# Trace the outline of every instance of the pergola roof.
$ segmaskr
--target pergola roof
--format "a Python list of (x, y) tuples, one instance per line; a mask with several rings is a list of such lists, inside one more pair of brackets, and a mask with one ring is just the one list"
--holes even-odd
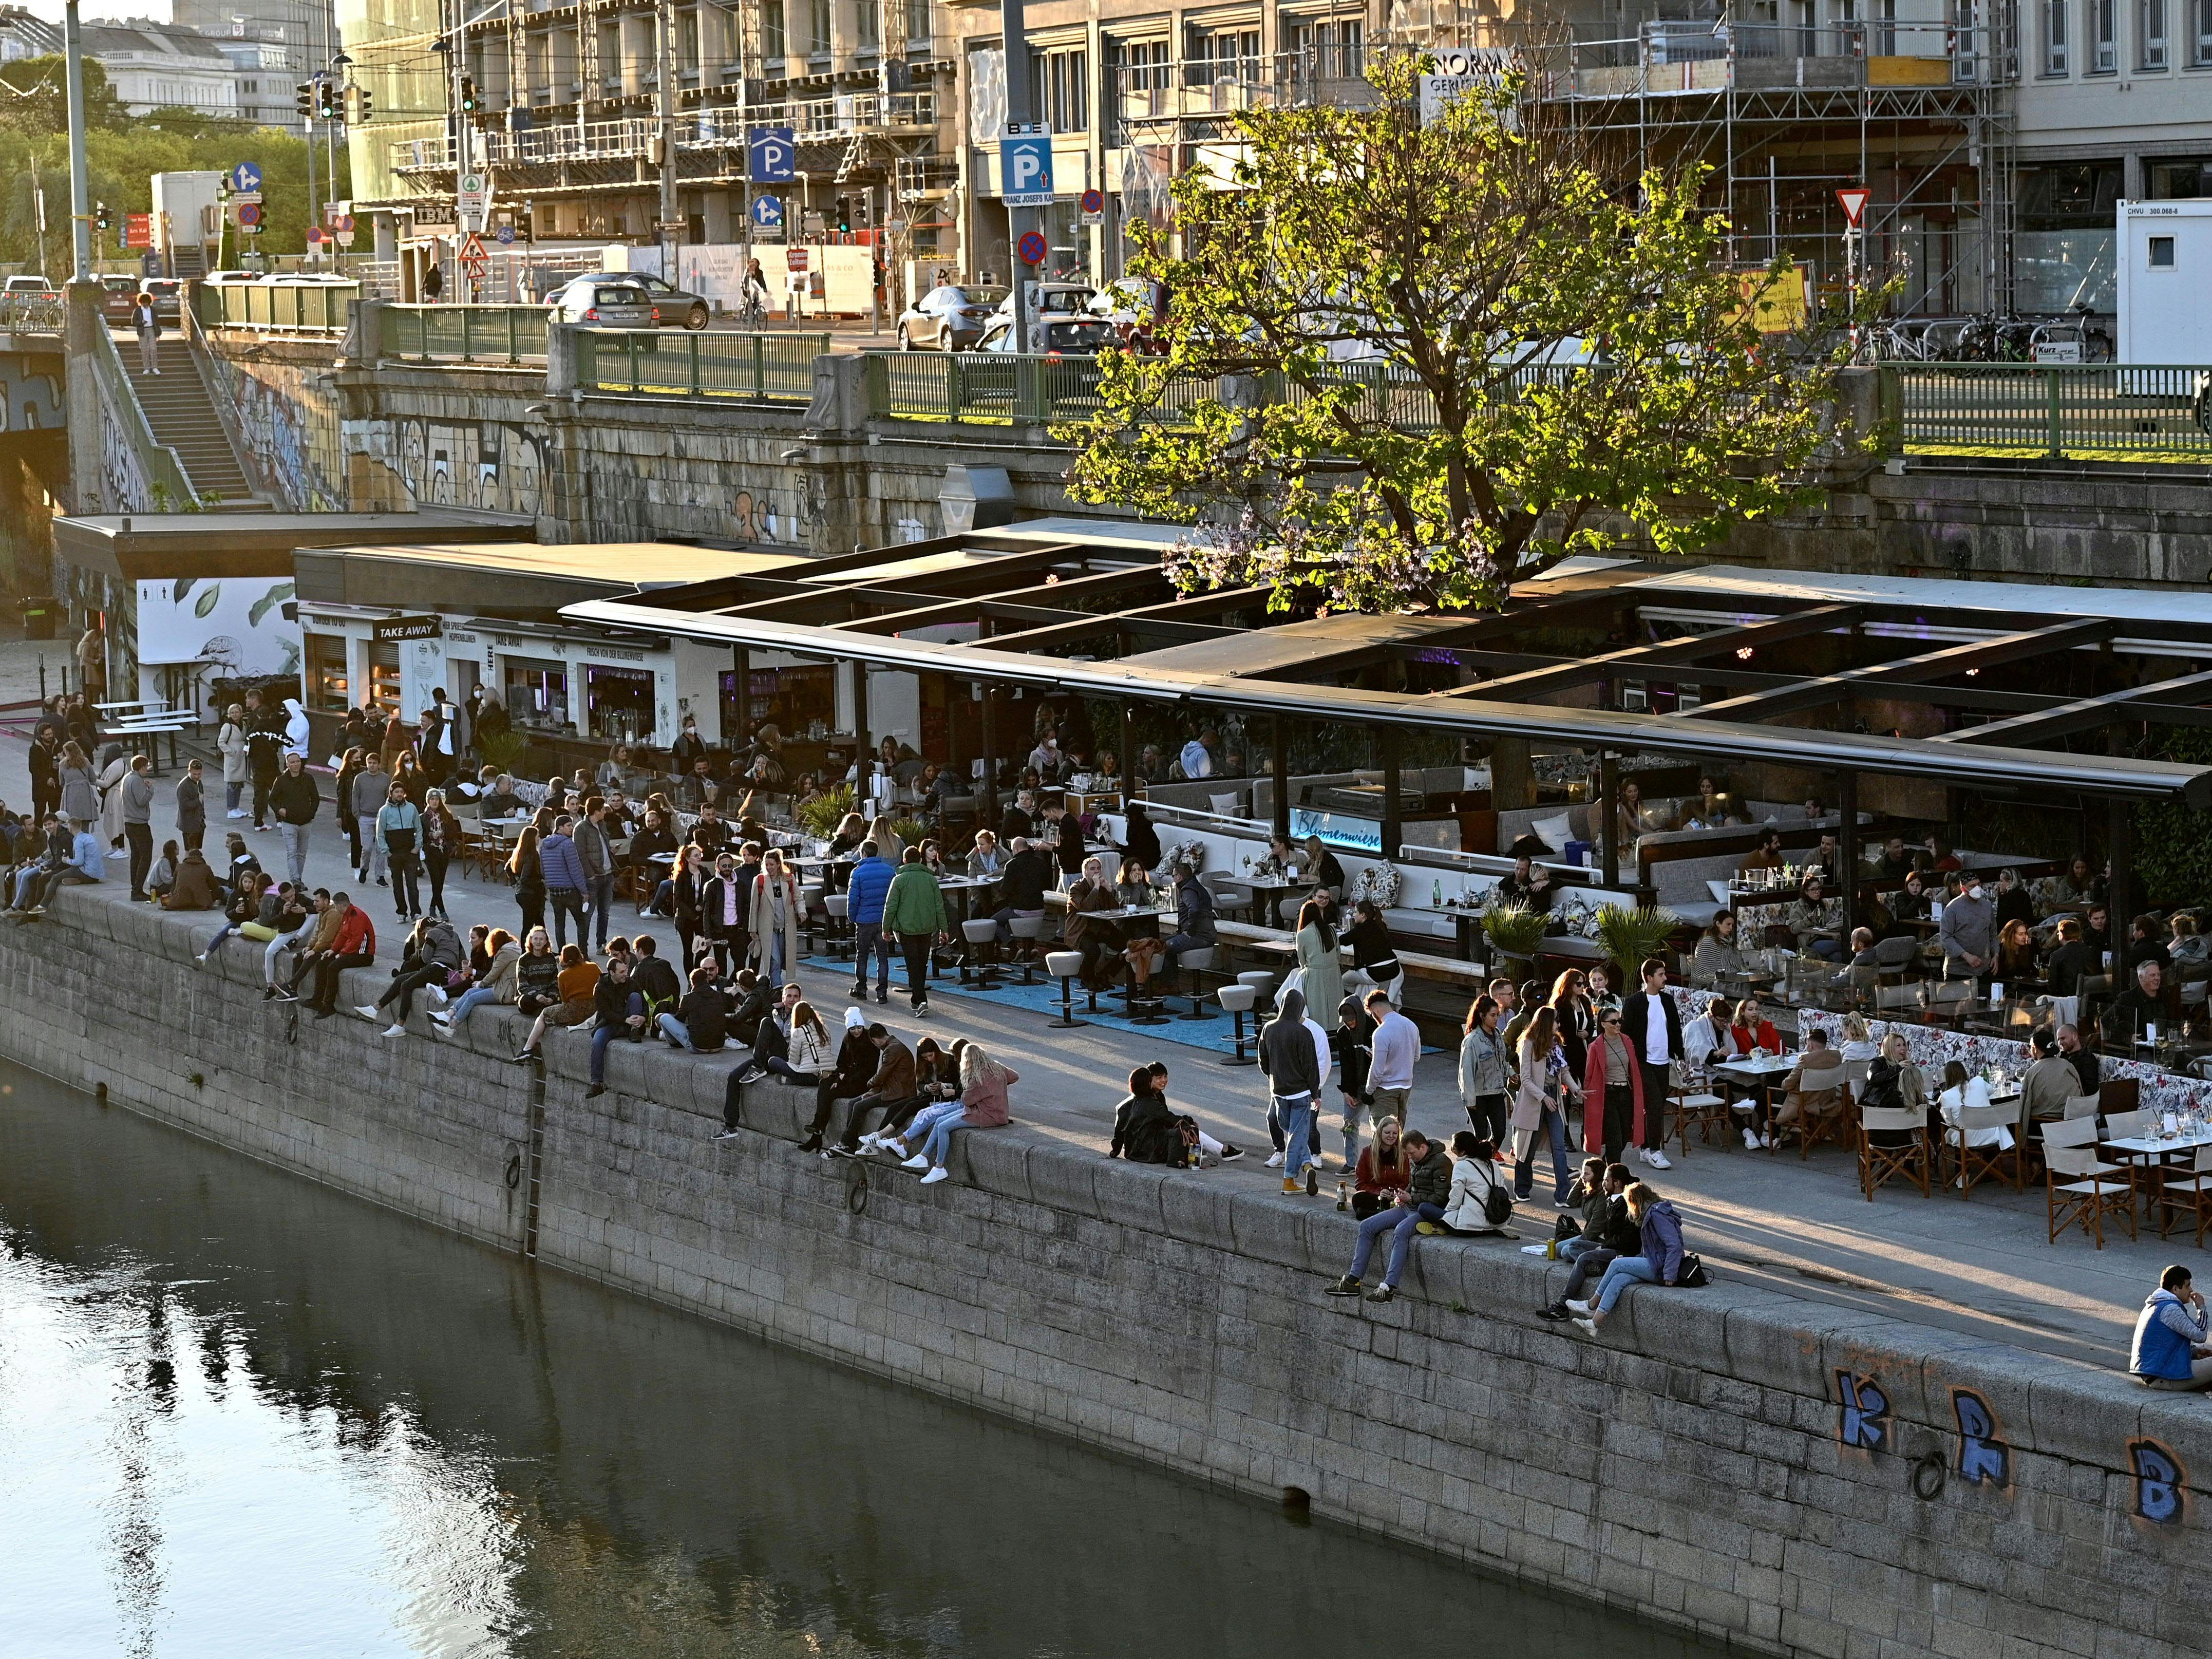
[[(2143, 685), (2089, 699), (1975, 685), (1982, 671), (2037, 664), (2081, 651), (2212, 660), (2212, 599), (2134, 591), (1808, 576), (1709, 567), (1690, 573), (1607, 560), (1577, 561), (1516, 588), (1505, 611), (1479, 616), (1335, 616), (1277, 621), (1259, 589), (1179, 594), (1160, 566), (1175, 528), (1054, 519), (842, 556), (781, 575), (738, 575), (564, 607), (568, 618), (719, 643), (1095, 696), (1534, 740), (1559, 745), (1925, 779), (2010, 793), (2212, 803), (2212, 771), (2189, 765), (2037, 746), (2097, 727), (2132, 723), (2212, 724), (2212, 674), (2162, 672)], [(1926, 703), (1995, 719), (1935, 737), (1903, 737), (1805, 725), (1861, 701)], [(1548, 702), (1629, 681), (1697, 687), (1705, 702), (1675, 714)], [(1441, 691), (1394, 691), (1339, 684), (1334, 676), (1393, 661), (1452, 666), (1479, 678)], [(1532, 639), (1626, 623), (1657, 637), (1625, 649), (1572, 655), (1528, 650)], [(1832, 636), (1875, 660), (1825, 673), (1788, 666), (1812, 640)]]

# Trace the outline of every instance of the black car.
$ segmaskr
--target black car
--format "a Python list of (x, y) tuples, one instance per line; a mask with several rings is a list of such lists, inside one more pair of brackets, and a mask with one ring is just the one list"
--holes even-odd
[(910, 349), (924, 347), (947, 351), (967, 349), (980, 341), (1003, 295), (1003, 290), (943, 283), (927, 292), (896, 320), (901, 349)]
[(680, 326), (692, 331), (703, 330), (709, 325), (711, 308), (705, 297), (678, 289), (659, 276), (641, 273), (631, 273), (631, 279), (645, 287), (655, 308), (657, 326)]

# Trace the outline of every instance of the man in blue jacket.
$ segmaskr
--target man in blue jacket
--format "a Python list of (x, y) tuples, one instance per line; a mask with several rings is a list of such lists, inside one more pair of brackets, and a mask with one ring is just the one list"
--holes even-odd
[(588, 948), (589, 938), (586, 896), (588, 879), (582, 859), (573, 840), (574, 817), (565, 814), (556, 819), (552, 833), (544, 837), (538, 849), (549, 907), (553, 919), (556, 947), (565, 945), (567, 917), (574, 915), (580, 944)]
[(848, 886), (849, 918), (854, 927), (856, 939), (854, 999), (862, 1000), (867, 994), (868, 968), (872, 953), (880, 958), (874, 1000), (887, 1005), (893, 943), (882, 931), (885, 900), (896, 869), (880, 854), (878, 844), (872, 838), (860, 842), (860, 860), (853, 866)]
[(2165, 1268), (2159, 1285), (2141, 1311), (2133, 1336), (2130, 1370), (2137, 1381), (2153, 1389), (2187, 1391), (2212, 1388), (2212, 1329), (2203, 1296), (2194, 1291), (2191, 1269), (2178, 1264)]

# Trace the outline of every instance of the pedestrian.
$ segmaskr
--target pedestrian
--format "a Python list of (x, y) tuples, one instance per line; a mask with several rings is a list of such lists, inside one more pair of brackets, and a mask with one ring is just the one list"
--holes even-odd
[(75, 829), (88, 826), (100, 816), (100, 801), (94, 769), (79, 744), (73, 739), (64, 743), (57, 770), (59, 786), (60, 816)]
[(179, 781), (174, 799), (175, 825), (181, 845), (188, 852), (200, 852), (206, 830), (204, 787), (202, 762), (195, 757), (187, 762), (183, 776)]
[(59, 773), (61, 746), (66, 740), (58, 727), (42, 723), (33, 736), (27, 756), (32, 793), (31, 822), (41, 824), (48, 815), (58, 813), (61, 799)]
[(2194, 1291), (2191, 1269), (2178, 1264), (2163, 1269), (2158, 1288), (2149, 1296), (2139, 1315), (2131, 1341), (2130, 1372), (2140, 1383), (2157, 1390), (2191, 1391), (2212, 1389), (2212, 1327), (2203, 1295)]
[(929, 1017), (928, 981), (932, 947), (948, 926), (946, 908), (938, 880), (923, 862), (920, 848), (905, 848), (901, 864), (885, 894), (883, 928), (896, 937), (904, 958), (914, 1016), (918, 1018)]
[(881, 856), (877, 842), (865, 838), (858, 844), (859, 860), (852, 867), (848, 884), (848, 918), (854, 927), (855, 937), (855, 969), (852, 994), (856, 1001), (864, 1001), (868, 994), (867, 978), (872, 957), (878, 964), (874, 996), (878, 1005), (887, 1004), (892, 958), (892, 940), (883, 927), (884, 904), (896, 872), (896, 866)]
[(99, 613), (94, 611), (73, 650), (79, 672), (80, 705), (94, 705), (106, 696), (107, 678), (106, 633)]
[(750, 891), (748, 928), (750, 935), (749, 959), (771, 989), (781, 988), (787, 973), (796, 975), (800, 955), (801, 898), (795, 877), (787, 867), (781, 848), (765, 849), (759, 873), (754, 877)]
[(1664, 1170), (1671, 1166), (1662, 1150), (1666, 1134), (1667, 1102), (1671, 1098), (1673, 1063), (1685, 1058), (1680, 1017), (1668, 988), (1665, 962), (1655, 957), (1640, 965), (1641, 988), (1626, 999), (1623, 1006), (1623, 1030), (1638, 1055), (1644, 1106), (1638, 1159), (1651, 1168)]
[(1421, 1045), (1419, 1030), (1412, 1020), (1393, 1006), (1389, 989), (1378, 986), (1368, 993), (1363, 1001), (1366, 1014), (1376, 1024), (1370, 1043), (1371, 1057), (1368, 1082), (1376, 1115), (1395, 1115), (1403, 1123), (1410, 1121), (1410, 1091)]
[(608, 917), (612, 908), (617, 865), (611, 836), (605, 827), (606, 805), (602, 798), (593, 797), (573, 831), (573, 838), (584, 874), (590, 923), (596, 935), (596, 948), (603, 952), (607, 943)]
[(289, 878), (296, 884), (303, 881), (312, 823), (320, 807), (319, 792), (313, 778), (306, 772), (303, 755), (295, 752), (285, 755), (283, 772), (268, 792), (268, 803), (277, 820), (280, 836), (285, 848)]
[(100, 752), (100, 770), (94, 781), (101, 800), (100, 823), (104, 848), (118, 852), (125, 847), (127, 839), (124, 827), (126, 795), (121, 786), (131, 770), (132, 760), (119, 744), (110, 742)]
[(374, 819), (374, 839), (389, 872), (397, 915), (404, 921), (412, 920), (422, 913), (418, 884), (418, 848), (422, 830), (421, 813), (395, 780)]
[(1327, 1034), (1306, 1016), (1307, 1000), (1301, 990), (1291, 989), (1278, 997), (1276, 1014), (1261, 1031), (1258, 1044), (1259, 1065), (1269, 1081), (1271, 1127), (1279, 1124), (1283, 1139), (1283, 1193), (1291, 1194), (1303, 1190), (1310, 1196), (1318, 1194), (1317, 1152), (1314, 1116), (1316, 1103), (1330, 1071)]
[(428, 913), (450, 921), (444, 902), (444, 884), (451, 864), (463, 846), (465, 835), (459, 820), (447, 805), (443, 790), (431, 789), (422, 810), (422, 860), (428, 884)]
[(1597, 1037), (1589, 1044), (1583, 1080), (1585, 1152), (1601, 1153), (1607, 1165), (1620, 1162), (1628, 1146), (1640, 1143), (1646, 1106), (1644, 1074), (1623, 1029), (1623, 1013), (1607, 1007), (1599, 1013)]
[(1519, 1084), (1511, 1114), (1516, 1198), (1527, 1200), (1532, 1194), (1534, 1170), (1534, 1149), (1540, 1134), (1549, 1142), (1554, 1169), (1556, 1205), (1568, 1208), (1572, 1175), (1567, 1158), (1564, 1116), (1568, 1096), (1577, 1090), (1568, 1072), (1558, 1037), (1557, 1011), (1547, 1003), (1537, 1006), (1516, 1049)]
[(132, 902), (143, 902), (150, 897), (145, 887), (154, 854), (151, 819), (154, 798), (150, 760), (144, 755), (132, 756), (116, 788), (124, 836), (129, 848), (129, 896)]
[(249, 769), (253, 792), (252, 815), (253, 829), (262, 831), (268, 827), (269, 796), (283, 770), (283, 731), (282, 720), (266, 707), (258, 690), (247, 692), (246, 734)]
[(1508, 1132), (1510, 1053), (1499, 1034), (1500, 1006), (1495, 998), (1483, 994), (1471, 1002), (1459, 1054), (1459, 1082), (1463, 1108), (1478, 1138), (1498, 1144)]
[(1297, 912), (1294, 939), (1297, 965), (1303, 975), (1300, 984), (1309, 1006), (1327, 1010), (1336, 1008), (1342, 996), (1339, 941), (1334, 929), (1327, 918), (1326, 907), (1316, 898), (1309, 898)]
[(547, 896), (541, 858), (539, 833), (534, 824), (526, 824), (520, 830), (506, 866), (520, 915), (520, 927), (526, 943), (533, 930), (544, 925)]
[(132, 320), (139, 347), (142, 373), (160, 376), (158, 346), (161, 331), (157, 308), (151, 293), (142, 289), (134, 298), (131, 309)]
[(1391, 1249), (1382, 1284), (1365, 1297), (1369, 1302), (1387, 1303), (1394, 1299), (1419, 1225), (1441, 1223), (1452, 1185), (1452, 1159), (1443, 1146), (1417, 1130), (1407, 1130), (1403, 1138), (1412, 1161), (1407, 1192), (1389, 1206), (1379, 1210), (1360, 1223), (1354, 1255), (1347, 1273), (1327, 1290), (1328, 1295), (1350, 1297), (1361, 1295), (1362, 1280), (1377, 1240), (1386, 1232), (1392, 1235)]
[(1671, 1203), (1661, 1198), (1653, 1188), (1640, 1181), (1631, 1183), (1621, 1194), (1628, 1213), (1638, 1228), (1638, 1254), (1618, 1257), (1605, 1268), (1595, 1295), (1587, 1301), (1571, 1300), (1566, 1304), (1575, 1323), (1588, 1334), (1595, 1336), (1599, 1326), (1630, 1286), (1639, 1284), (1670, 1286), (1680, 1283), (1686, 1260), (1679, 1215)]
[(556, 818), (552, 833), (541, 840), (537, 849), (552, 918), (556, 944), (566, 944), (568, 921), (574, 916), (579, 944), (588, 947), (587, 877), (573, 838), (575, 819), (565, 812)]
[(240, 802), (250, 775), (245, 709), (242, 704), (234, 703), (228, 706), (217, 736), (217, 748), (222, 757), (226, 819), (240, 819), (248, 816)]

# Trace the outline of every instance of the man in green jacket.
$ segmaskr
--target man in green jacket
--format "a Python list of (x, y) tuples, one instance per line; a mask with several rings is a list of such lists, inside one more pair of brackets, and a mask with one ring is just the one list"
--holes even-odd
[(943, 895), (936, 877), (923, 862), (920, 847), (906, 848), (900, 867), (892, 880), (884, 900), (883, 930), (896, 937), (903, 953), (914, 1013), (917, 1018), (928, 1017), (928, 977), (932, 945), (950, 926)]

